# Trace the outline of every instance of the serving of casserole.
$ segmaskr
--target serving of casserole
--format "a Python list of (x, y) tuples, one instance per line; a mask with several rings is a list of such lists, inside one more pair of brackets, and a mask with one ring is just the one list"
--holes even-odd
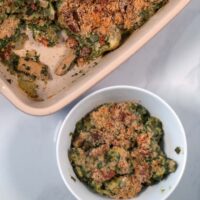
[(187, 5), (190, 0), (126, 0), (122, 1), (106, 0), (100, 0), (96, 1), (88, 0), (83, 2), (79, 0), (73, 1), (57, 1), (53, 0), (49, 1), (41, 0), (28, 2), (15, 0), (17, 1), (0, 1), (0, 91), (5, 96), (17, 107), (24, 112), (34, 115), (47, 115), (55, 112), (67, 105), (111, 72), (118, 66), (132, 55), (157, 33)]

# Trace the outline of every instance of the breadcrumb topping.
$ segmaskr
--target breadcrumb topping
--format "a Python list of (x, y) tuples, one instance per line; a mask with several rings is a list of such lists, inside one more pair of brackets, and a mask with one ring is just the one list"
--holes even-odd
[(84, 0), (86, 1), (78, 0), (67, 0), (62, 3), (59, 9), (59, 20), (62, 25), (69, 27), (72, 31), (77, 32), (83, 35), (87, 35), (94, 31), (101, 35), (105, 35), (111, 30), (113, 26), (120, 26), (124, 29), (131, 29), (134, 24), (141, 19), (140, 15), (141, 11), (147, 9), (152, 5), (152, 1), (138, 0)]
[(6, 19), (6, 21), (5, 19), (1, 25), (0, 23), (0, 39), (10, 38), (11, 36), (15, 34), (16, 29), (17, 29), (20, 22), (20, 20), (13, 17), (10, 17)]
[(74, 132), (70, 151), (69, 152), (69, 157), (73, 167), (79, 179), (87, 184), (98, 193), (116, 199), (127, 199), (137, 196), (145, 186), (150, 185), (161, 180), (172, 172), (176, 171), (176, 162), (168, 158), (167, 157), (161, 147), (161, 141), (164, 134), (161, 121), (154, 117), (150, 116), (149, 112), (142, 106), (133, 102), (123, 102), (119, 103), (113, 103), (105, 104), (97, 108), (77, 123), (75, 132)]

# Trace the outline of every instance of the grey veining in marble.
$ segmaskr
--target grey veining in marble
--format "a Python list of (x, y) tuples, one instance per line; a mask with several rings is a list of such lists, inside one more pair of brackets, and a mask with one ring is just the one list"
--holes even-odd
[[(182, 180), (177, 188), (168, 200), (200, 200), (200, 155), (199, 151), (200, 133), (200, 0), (192, 0), (191, 4), (177, 17), (147, 44), (138, 52), (113, 73), (94, 87), (87, 93), (106, 86), (124, 84), (133, 85), (149, 89), (164, 98), (175, 110), (180, 117), (184, 125), (187, 134), (188, 144), (188, 160), (186, 170)], [(0, 132), (0, 200), (75, 200), (64, 185), (57, 170), (55, 150), (55, 140), (58, 128), (60, 124), (72, 105), (53, 115), (41, 118), (29, 116), (19, 111), (10, 104), (4, 97), (0, 96), (0, 123), (1, 127)]]

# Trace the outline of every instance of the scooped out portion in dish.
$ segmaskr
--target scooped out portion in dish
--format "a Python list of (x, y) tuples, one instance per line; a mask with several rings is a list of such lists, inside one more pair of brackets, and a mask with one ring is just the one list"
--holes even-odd
[[(38, 83), (42, 81), (46, 84), (54, 79), (60, 78), (76, 67), (82, 68), (107, 52), (111, 51), (119, 47), (128, 35), (139, 28), (164, 5), (169, 1), (167, 0), (78, 0), (33, 0), (29, 1), (23, 0), (0, 0), (0, 60), (12, 75), (16, 75), (19, 87), (25, 91), (30, 97), (34, 98), (38, 97), (37, 91)], [(64, 59), (52, 70), (45, 61), (39, 59), (44, 56), (38, 54), (37, 49), (30, 49), (35, 51), (38, 59), (34, 61), (33, 57), (21, 56), (18, 51), (24, 49), (24, 45), (28, 41), (34, 41), (38, 46), (42, 45), (49, 49), (62, 44), (69, 50), (67, 55), (61, 58)], [(34, 89), (29, 90), (29, 86)]]
[(72, 134), (72, 140), (71, 147), (68, 154), (75, 173), (79, 179), (91, 188), (98, 194), (107, 196), (116, 199), (128, 199), (136, 196), (145, 188), (164, 179), (171, 173), (175, 172), (178, 164), (173, 160), (167, 157), (162, 147), (164, 133), (162, 123), (158, 118), (151, 116), (147, 109), (135, 102), (121, 102), (119, 103), (110, 103), (104, 104), (89, 113), (76, 124), (75, 130)]

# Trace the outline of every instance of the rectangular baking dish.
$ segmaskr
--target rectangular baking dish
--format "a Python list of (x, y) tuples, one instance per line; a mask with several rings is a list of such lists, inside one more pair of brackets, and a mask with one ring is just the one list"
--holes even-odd
[(9, 84), (4, 77), (3, 73), (0, 73), (0, 92), (10, 101), (18, 108), (24, 112), (33, 115), (46, 115), (51, 114), (59, 110), (74, 100), (95, 84), (106, 76), (110, 73), (115, 69), (138, 50), (149, 40), (157, 33), (185, 7), (191, 0), (169, 0), (168, 4), (159, 11), (143, 26), (138, 30), (131, 35), (119, 48), (103, 57), (100, 61), (96, 67), (90, 69), (86, 75), (81, 77), (76, 81), (71, 84), (67, 87), (50, 98), (43, 101), (34, 101), (29, 98), (24, 94), (23, 94), (17, 86)]

